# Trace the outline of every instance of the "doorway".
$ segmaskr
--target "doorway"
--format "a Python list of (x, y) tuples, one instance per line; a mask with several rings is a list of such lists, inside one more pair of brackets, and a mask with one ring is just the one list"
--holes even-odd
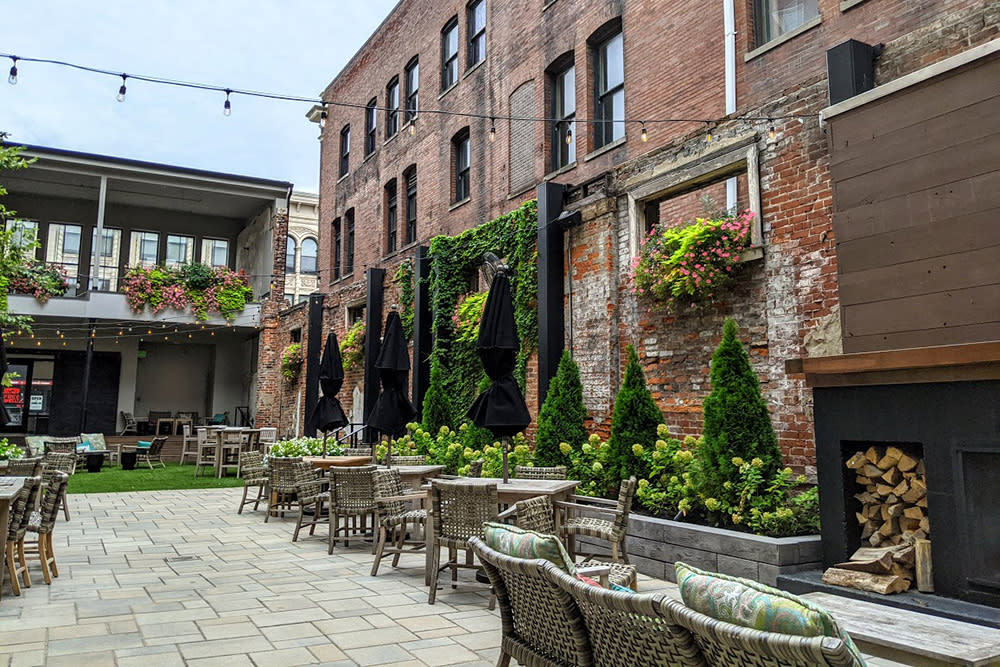
[(9, 372), (13, 374), (11, 386), (3, 388), (3, 404), (9, 419), (7, 431), (29, 434), (48, 433), (54, 368), (54, 360), (50, 358), (14, 358), (10, 361)]

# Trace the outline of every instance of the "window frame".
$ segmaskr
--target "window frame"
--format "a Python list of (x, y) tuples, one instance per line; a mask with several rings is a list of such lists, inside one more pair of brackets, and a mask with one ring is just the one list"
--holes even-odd
[[(285, 274), (296, 274), (298, 248), (298, 242), (293, 236), (288, 235), (286, 239), (285, 268)], [(289, 268), (289, 253), (291, 256), (291, 265)]]
[[(554, 68), (550, 74), (551, 108), (551, 118), (556, 119), (553, 123), (553, 145), (550, 153), (551, 171), (555, 171), (566, 167), (576, 162), (577, 158), (577, 143), (578, 135), (576, 131), (575, 118), (577, 109), (576, 104), (575, 60), (571, 57), (568, 62)], [(566, 76), (572, 74), (572, 81), (570, 90), (572, 95), (572, 110), (567, 112), (566, 107)], [(567, 130), (571, 131), (570, 142), (566, 142)]]
[[(625, 137), (625, 90), (624, 35), (620, 25), (613, 31), (594, 42), (593, 49), (593, 68), (592, 75), (594, 82), (594, 151), (599, 149)], [(607, 54), (609, 45), (616, 40), (620, 40), (622, 71), (621, 81), (608, 88), (608, 61)], [(622, 120), (616, 120), (614, 109), (616, 95), (621, 92)], [(617, 128), (621, 131), (620, 135), (616, 132)]]
[[(193, 262), (195, 255), (195, 237), (191, 235), (179, 234), (167, 234), (164, 246), (164, 258), (163, 262), (164, 266), (181, 266)], [(171, 260), (169, 256), (171, 247), (171, 239), (185, 239), (189, 241), (189, 247), (190, 253), (184, 253), (190, 256), (187, 259), (180, 261)]]
[(342, 257), (342, 235), (341, 218), (334, 219), (333, 226), (332, 260), (333, 281), (341, 279)]
[(355, 210), (352, 208), (346, 211), (344, 216), (345, 222), (345, 240), (344, 244), (345, 248), (344, 276), (352, 275), (354, 271), (355, 231)]
[(777, 13), (764, 5), (770, 6), (775, 0), (753, 0), (751, 7), (753, 23), (754, 48), (758, 48), (794, 32), (820, 16), (818, 0), (800, 0), (792, 5), (799, 5), (806, 10), (811, 8), (807, 5), (814, 5), (815, 11), (810, 15), (803, 14), (802, 20), (795, 25), (780, 32), (773, 31), (772, 14)]
[[(471, 136), (468, 126), (459, 131), (452, 139), (453, 153), (453, 191), (452, 204), (458, 204), (471, 198)], [(465, 160), (464, 166), (462, 162), (463, 156)]]
[(377, 120), (378, 110), (377, 97), (374, 97), (366, 104), (365, 111), (365, 158), (369, 157), (376, 151), (377, 145)]
[(403, 173), (406, 189), (405, 234), (405, 245), (409, 245), (416, 242), (417, 238), (417, 192), (418, 185), (416, 165), (412, 165)]
[(349, 173), (350, 163), (350, 136), (351, 132), (350, 123), (343, 125), (340, 134), (340, 148), (339, 171), (339, 177), (344, 177)]
[[(210, 266), (222, 266), (229, 267), (229, 249), (230, 243), (229, 239), (213, 237), (202, 237), (201, 242), (201, 262)], [(216, 264), (213, 257), (218, 243), (225, 244), (225, 262), (222, 264)], [(206, 249), (208, 249), (208, 261), (206, 261)]]
[[(62, 267), (71, 283), (75, 280), (81, 280), (82, 256), (83, 225), (75, 222), (60, 222), (49, 222), (46, 227), (46, 241), (42, 249), (45, 263)], [(77, 247), (75, 252), (66, 248), (66, 237), (71, 235), (67, 233), (70, 229), (75, 230), (72, 235), (77, 236)], [(62, 228), (61, 236), (56, 228)], [(89, 272), (89, 263), (85, 271)], [(75, 257), (75, 261), (71, 258)]]
[[(318, 272), (318, 259), (319, 245), (317, 239), (311, 236), (306, 236), (299, 244), (299, 273), (303, 275), (316, 275)], [(306, 268), (305, 261), (307, 257), (305, 250), (307, 243), (311, 243), (314, 247), (314, 251), (310, 258), (312, 262), (312, 269)]]
[(417, 117), (419, 110), (419, 56), (414, 56), (407, 64), (404, 70), (404, 83), (405, 87), (404, 110), (404, 124), (411, 122)]
[[(442, 93), (458, 83), (459, 75), (458, 55), (459, 51), (459, 31), (458, 16), (456, 15), (447, 22), (442, 30), (441, 37), (441, 87)], [(450, 36), (454, 31), (454, 53), (449, 53)]]
[[(467, 20), (467, 56), (466, 71), (470, 70), (487, 58), (486, 41), (487, 11), (486, 0), (473, 0), (466, 6)], [(475, 21), (475, 13), (482, 6), (483, 21), (482, 26), (477, 28)], [(482, 53), (478, 53), (480, 45)]]
[(398, 240), (398, 188), (396, 179), (393, 178), (384, 185), (385, 208), (385, 232), (386, 254), (396, 251)]
[[(121, 256), (121, 241), (124, 236), (124, 229), (117, 227), (102, 227), (102, 239), (98, 241), (96, 225), (92, 228), (91, 255), (91, 264), (95, 269), (96, 275), (91, 277), (91, 285), (98, 291), (105, 291), (112, 292), (117, 291), (120, 274)], [(110, 253), (104, 253), (104, 247), (107, 241), (110, 241)], [(107, 282), (107, 286), (103, 287), (99, 284), (102, 280)], [(102, 263), (106, 258), (110, 263)], [(117, 232), (117, 243), (115, 238)]]
[[(129, 244), (128, 261), (130, 267), (139, 266), (147, 268), (157, 265), (159, 258), (159, 244), (160, 236), (159, 232), (149, 230), (131, 229), (129, 236)], [(153, 254), (154, 258), (150, 264), (143, 263), (147, 261), (142, 259), (144, 247), (148, 239), (144, 238), (148, 235), (155, 237), (156, 248)], [(140, 241), (138, 245), (138, 258), (133, 258), (132, 254), (133, 240), (137, 235), (141, 235)]]
[(399, 79), (398, 75), (394, 75), (390, 80), (386, 87), (386, 139), (388, 140), (397, 134), (399, 129), (399, 113), (400, 91)]

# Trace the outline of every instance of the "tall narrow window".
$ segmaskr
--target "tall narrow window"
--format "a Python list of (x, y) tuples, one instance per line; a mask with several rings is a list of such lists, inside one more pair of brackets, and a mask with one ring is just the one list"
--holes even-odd
[(458, 21), (457, 17), (453, 17), (445, 26), (442, 32), (442, 80), (441, 87), (442, 91), (446, 90), (456, 83), (458, 79)]
[(552, 76), (552, 111), (551, 116), (555, 119), (554, 136), (552, 147), (552, 164), (553, 170), (564, 167), (576, 161), (576, 138), (575, 115), (576, 108), (575, 95), (575, 66), (571, 64)]
[(468, 127), (457, 134), (453, 140), (453, 161), (455, 178), (454, 183), (454, 195), (453, 202), (461, 202), (470, 197), (470, 137)]
[(620, 31), (598, 44), (595, 50), (594, 71), (596, 101), (595, 112), (595, 148), (600, 148), (625, 136), (625, 105), (623, 43), (622, 33)]
[(418, 110), (419, 70), (419, 62), (417, 57), (414, 57), (407, 65), (405, 69), (405, 111), (404, 122), (412, 122), (416, 117)]
[(158, 253), (158, 234), (154, 232), (132, 231), (130, 239), (130, 249), (129, 260), (130, 266), (141, 266), (148, 268), (156, 265)]
[(177, 266), (192, 263), (194, 258), (194, 237), (175, 235), (167, 235), (165, 264), (169, 266)]
[(340, 149), (339, 172), (339, 177), (345, 176), (349, 171), (350, 137), (350, 124), (343, 126), (340, 135)]
[(395, 178), (386, 184), (385, 189), (386, 233), (386, 252), (390, 253), (396, 250), (397, 244), (398, 229), (397, 204), (397, 184)]
[(399, 82), (398, 77), (393, 77), (390, 81), (386, 88), (386, 139), (391, 138), (397, 133), (398, 129), (399, 88)]
[(228, 266), (229, 242), (224, 239), (218, 239), (204, 238), (202, 241), (201, 262), (207, 264), (220, 267)]
[(416, 165), (409, 168), (404, 174), (404, 178), (406, 183), (406, 224), (405, 243), (410, 244), (416, 242), (417, 236), (417, 176)]
[(355, 214), (352, 208), (345, 213), (346, 230), (345, 235), (345, 252), (344, 271), (346, 275), (352, 274), (354, 269), (355, 231)]
[(754, 0), (754, 23), (756, 43), (759, 46), (799, 27), (818, 15), (818, 0)]
[(468, 4), (467, 11), (468, 57), (467, 68), (471, 68), (486, 58), (486, 0), (477, 0)]
[(365, 125), (366, 129), (365, 142), (365, 157), (370, 155), (376, 150), (377, 114), (377, 98), (372, 98), (366, 106), (365, 113)]
[(57, 223), (48, 224), (46, 252), (45, 259), (48, 263), (60, 266), (65, 272), (72, 284), (79, 274), (82, 227), (78, 225)]
[(317, 274), (317, 263), (318, 245), (315, 239), (308, 237), (301, 242), (300, 257), (300, 272), (304, 274), (313, 275)]
[(289, 236), (287, 238), (286, 248), (285, 269), (286, 273), (296, 273), (296, 262), (297, 242), (293, 237)]
[(342, 243), (341, 226), (341, 221), (339, 217), (333, 224), (333, 250), (332, 254), (333, 276), (333, 280), (338, 280), (341, 276)]
[(102, 291), (113, 291), (117, 290), (120, 259), (120, 252), (122, 229), (102, 228), (101, 242), (97, 242), (97, 231), (96, 226), (92, 232), (92, 257), (96, 257), (96, 274), (91, 282), (96, 289)]

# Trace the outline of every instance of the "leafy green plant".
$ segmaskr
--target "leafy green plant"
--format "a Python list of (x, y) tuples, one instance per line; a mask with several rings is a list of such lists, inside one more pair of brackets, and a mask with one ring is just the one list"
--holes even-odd
[(212, 267), (201, 263), (190, 263), (181, 266), (180, 271), (180, 275), (189, 291), (202, 291), (211, 286), (213, 276)]
[[(426, 455), (429, 464), (444, 465), (447, 474), (468, 474), (470, 463), (480, 458), (484, 461), (482, 477), (502, 477), (502, 451), (500, 442), (492, 441), (483, 446), (476, 443), (481, 436), (471, 424), (463, 423), (457, 430), (444, 425), (434, 432), (426, 430), (416, 423), (407, 424), (407, 434), (388, 443), (379, 443), (376, 451), (381, 461), (391, 443), (393, 455)], [(533, 453), (522, 433), (513, 437), (513, 445), (509, 453), (508, 462), (512, 471), (519, 465), (534, 465)]]
[(583, 401), (583, 392), (580, 376), (580, 370), (569, 351), (565, 350), (560, 361), (556, 375), (551, 382), (544, 402), (538, 416), (535, 447), (535, 456), (539, 466), (567, 465), (569, 461), (568, 455), (561, 450), (561, 444), (566, 443), (571, 449), (578, 449), (587, 439), (588, 435), (585, 426), (587, 411)]
[(613, 411), (609, 444), (612, 473), (624, 479), (634, 475), (638, 478), (644, 478), (648, 471), (641, 455), (644, 448), (652, 447), (658, 438), (658, 428), (663, 422), (662, 414), (646, 385), (645, 377), (635, 348), (631, 344), (627, 348), (627, 362), (623, 382), (616, 397)]
[(287, 383), (293, 384), (297, 381), (301, 373), (304, 358), (303, 355), (301, 343), (292, 343), (283, 350), (281, 361), (281, 372)]
[(421, 415), (422, 417), (421, 426), (425, 432), (436, 432), (451, 423), (450, 404), (445, 393), (444, 382), (444, 374), (440, 359), (432, 356), (429, 378), (429, 384), (423, 400)]
[(349, 328), (344, 337), (340, 342), (339, 346), (345, 371), (353, 370), (358, 364), (362, 363), (364, 358), (365, 326), (363, 320), (358, 320)]
[(8, 289), (15, 293), (28, 294), (33, 296), (41, 303), (46, 303), (50, 298), (63, 296), (68, 288), (68, 281), (64, 270), (60, 266), (47, 264), (43, 261), (28, 259), (14, 270), (12, 274), (8, 279)]
[(200, 264), (188, 264), (177, 268), (162, 266), (147, 267), (135, 266), (125, 274), (122, 287), (129, 305), (134, 312), (140, 312), (148, 306), (155, 314), (168, 308), (183, 310), (190, 308), (198, 320), (207, 319), (209, 312), (216, 312), (228, 320), (243, 311), (254, 295), (247, 276), (242, 270), (237, 272), (225, 267), (211, 267)]
[[(39, 245), (36, 238), (24, 239), (14, 227), (7, 229), (0, 225), (0, 328), (30, 331), (32, 318), (24, 315), (10, 315), (8, 307), (7, 294), (16, 276), (21, 270), (23, 265), (33, 257), (35, 248)], [(5, 174), (26, 168), (37, 159), (26, 160), (19, 155), (25, 147), (4, 145), (8, 134), (0, 131), (0, 172)], [(0, 220), (12, 221), (16, 219), (16, 211), (6, 208), (0, 201)], [(7, 195), (7, 190), (0, 183), (0, 197)]]
[[(319, 456), (323, 454), (323, 438), (300, 437), (278, 441), (271, 446), (268, 454), (272, 457), (290, 457)], [(326, 444), (327, 455), (340, 455), (344, 448), (333, 439), (327, 439)]]
[(416, 290), (413, 262), (409, 259), (402, 261), (393, 277), (392, 281), (400, 286), (400, 318), (404, 333), (407, 339), (412, 339), (415, 311), (415, 288)]
[(7, 438), (0, 438), (0, 460), (18, 459), (23, 457), (24, 453), (22, 449), (15, 444), (9, 442)]

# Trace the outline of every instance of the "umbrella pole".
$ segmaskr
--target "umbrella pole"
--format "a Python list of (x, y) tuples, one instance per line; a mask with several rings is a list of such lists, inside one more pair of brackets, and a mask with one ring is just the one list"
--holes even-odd
[(509, 474), (508, 453), (510, 438), (506, 436), (501, 438), (503, 470), (503, 481), (505, 484), (509, 482)]
[(328, 434), (326, 430), (324, 428), (323, 433), (324, 434), (323, 441), (323, 453), (322, 455), (324, 459), (327, 455), (327, 440)]

